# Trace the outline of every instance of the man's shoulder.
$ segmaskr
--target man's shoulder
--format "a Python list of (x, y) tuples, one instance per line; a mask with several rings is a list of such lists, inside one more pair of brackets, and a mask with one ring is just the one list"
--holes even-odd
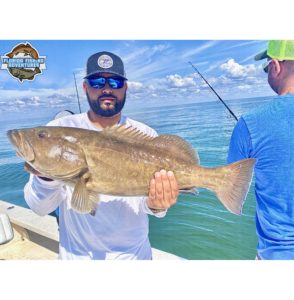
[(65, 116), (64, 117), (53, 120), (48, 123), (47, 126), (52, 126), (77, 127), (81, 127), (83, 122), (85, 118), (85, 113), (80, 113), (82, 114), (77, 114)]
[(158, 135), (156, 131), (154, 129), (147, 125), (141, 122), (134, 120), (130, 118), (126, 118), (126, 124), (127, 126), (131, 126), (150, 136), (156, 136)]
[(258, 121), (262, 122), (263, 120), (268, 121), (269, 117), (270, 119), (274, 119), (279, 116), (277, 115), (278, 111), (283, 113), (283, 110), (287, 109), (287, 106), (284, 105), (283, 97), (279, 96), (275, 96), (268, 98), (266, 102), (261, 104), (257, 107), (244, 114), (243, 117), (246, 123), (253, 121)]

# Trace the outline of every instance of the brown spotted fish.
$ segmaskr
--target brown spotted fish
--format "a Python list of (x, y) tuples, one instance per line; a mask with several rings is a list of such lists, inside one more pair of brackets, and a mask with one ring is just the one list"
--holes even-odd
[(112, 126), (100, 132), (77, 128), (61, 127), (40, 127), (25, 129), (17, 129), (8, 131), (7, 135), (14, 146), (19, 156), (26, 161), (36, 170), (48, 177), (74, 186), (71, 202), (72, 208), (82, 213), (88, 213), (94, 210), (99, 199), (99, 194), (104, 194), (126, 196), (148, 195), (150, 181), (156, 171), (163, 169), (173, 171), (180, 189), (185, 191), (200, 187), (208, 189), (214, 192), (218, 198), (229, 211), (235, 214), (240, 214), (250, 186), (255, 159), (245, 159), (225, 166), (210, 168), (200, 166), (197, 152), (183, 139), (175, 135), (161, 135), (157, 137), (150, 137), (131, 127), (121, 126)]

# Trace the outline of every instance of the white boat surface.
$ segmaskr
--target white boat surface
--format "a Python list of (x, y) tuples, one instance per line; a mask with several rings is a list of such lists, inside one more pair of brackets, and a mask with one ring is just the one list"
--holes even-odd
[[(50, 215), (44, 216), (39, 216), (29, 209), (0, 200), (0, 213), (6, 213), (8, 216), (12, 225), (14, 235), (13, 239), (6, 243), (0, 245), (0, 260), (54, 260), (58, 259), (58, 249), (59, 241), (58, 226), (55, 217)], [(154, 260), (173, 260), (184, 259), (180, 257), (167, 252), (152, 248), (152, 255)]]

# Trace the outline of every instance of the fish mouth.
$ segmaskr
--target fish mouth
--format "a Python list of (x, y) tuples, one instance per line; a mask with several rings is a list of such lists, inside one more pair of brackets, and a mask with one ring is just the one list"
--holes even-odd
[(35, 154), (33, 148), (29, 142), (27, 140), (24, 135), (20, 133), (20, 131), (16, 129), (17, 130), (11, 130), (7, 131), (7, 135), (10, 142), (12, 144), (16, 151), (17, 156), (18, 156), (26, 161), (31, 162), (35, 159)]

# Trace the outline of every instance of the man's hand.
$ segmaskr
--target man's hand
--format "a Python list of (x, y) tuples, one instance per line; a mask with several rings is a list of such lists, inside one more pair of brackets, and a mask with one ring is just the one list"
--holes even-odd
[(164, 210), (169, 208), (176, 203), (179, 192), (178, 185), (175, 177), (172, 171), (167, 172), (164, 170), (159, 171), (161, 172), (156, 172), (154, 178), (150, 182), (149, 193), (148, 197), (147, 204), (150, 209), (154, 211), (159, 210)]
[(52, 179), (45, 177), (43, 177), (41, 173), (40, 173), (31, 166), (26, 162), (25, 161), (24, 168), (25, 171), (37, 176), (42, 179), (46, 181), (53, 181)]

